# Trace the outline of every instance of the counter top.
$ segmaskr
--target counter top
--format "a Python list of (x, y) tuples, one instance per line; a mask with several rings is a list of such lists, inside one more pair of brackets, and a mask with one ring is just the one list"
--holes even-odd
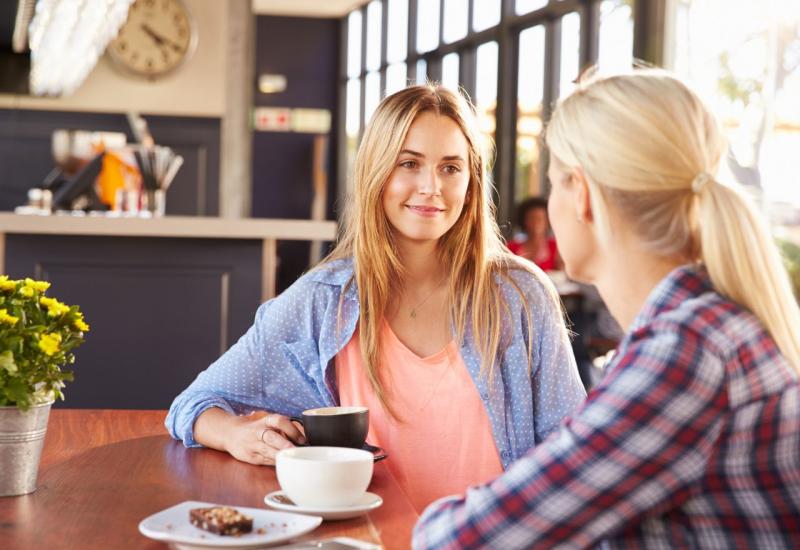
[(286, 219), (228, 219), (216, 217), (189, 217), (171, 216), (160, 218), (139, 218), (59, 215), (22, 215), (0, 211), (0, 233), (15, 234), (154, 237), (301, 240), (318, 240), (333, 241), (336, 237), (336, 222)]

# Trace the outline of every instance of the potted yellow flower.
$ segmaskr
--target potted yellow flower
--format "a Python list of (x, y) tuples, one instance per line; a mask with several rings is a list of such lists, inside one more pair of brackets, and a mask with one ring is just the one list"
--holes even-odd
[(77, 306), (68, 306), (45, 294), (51, 284), (30, 279), (12, 280), (3, 274), (0, 278), (0, 496), (26, 494), (35, 490), (37, 472), (51, 405), (56, 398), (63, 398), (62, 389), (65, 382), (74, 379), (71, 371), (62, 370), (63, 366), (74, 363), (73, 349), (84, 342), (83, 334), (90, 329)]

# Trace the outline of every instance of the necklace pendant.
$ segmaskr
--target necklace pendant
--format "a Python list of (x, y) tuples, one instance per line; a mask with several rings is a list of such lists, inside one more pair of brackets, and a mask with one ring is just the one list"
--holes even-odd
[(412, 318), (416, 318), (417, 314), (415, 309), (412, 309), (410, 315)]

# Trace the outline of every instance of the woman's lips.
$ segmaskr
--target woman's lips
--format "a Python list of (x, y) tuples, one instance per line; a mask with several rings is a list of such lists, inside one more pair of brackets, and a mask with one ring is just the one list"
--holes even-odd
[(443, 211), (443, 209), (436, 207), (432, 206), (412, 205), (406, 205), (406, 208), (419, 215), (425, 217), (433, 217)]

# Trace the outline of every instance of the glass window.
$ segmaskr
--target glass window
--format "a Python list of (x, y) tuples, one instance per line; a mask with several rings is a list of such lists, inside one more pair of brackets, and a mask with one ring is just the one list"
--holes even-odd
[(797, 158), (800, 151), (800, 26), (800, 2), (788, 1), (767, 3), (747, 2), (732, 3), (721, 0), (679, 0), (673, 13), (672, 44), (667, 49), (667, 63), (680, 75), (689, 81), (720, 118), (730, 144), (730, 151), (722, 167), (724, 178), (735, 178), (754, 194), (763, 198), (769, 214), (776, 225), (791, 226), (795, 237), (800, 243), (800, 187), (797, 183)]
[(361, 70), (361, 50), (362, 28), (362, 12), (357, 10), (350, 13), (348, 17), (348, 42), (347, 47), (348, 51), (347, 58), (347, 73), (348, 77), (355, 77), (359, 75)]
[(417, 51), (422, 53), (430, 51), (436, 48), (439, 44), (439, 32), (440, 2), (436, 0), (418, 2), (417, 47)]
[(358, 140), (360, 128), (360, 107), (361, 81), (358, 79), (351, 79), (347, 81), (346, 94), (346, 119), (345, 123), (346, 139), (346, 148), (347, 180), (346, 184), (348, 189), (352, 188), (352, 178), (354, 170), (354, 164), (358, 146)]
[(569, 94), (575, 87), (574, 82), (577, 78), (579, 74), (580, 56), (580, 16), (576, 11), (562, 17), (561, 22), (561, 57), (560, 70), (559, 97), (563, 97)]
[(347, 104), (346, 109), (346, 133), (348, 137), (353, 137), (357, 138), (360, 130), (360, 107), (361, 83), (359, 79), (351, 79), (347, 81), (346, 100)]
[(474, 0), (473, 9), (473, 30), (480, 31), (492, 27), (498, 24), (500, 20), (501, 10), (501, 0)]
[(477, 48), (476, 57), (476, 84), (475, 103), (478, 115), (479, 128), (487, 135), (494, 136), (496, 124), (497, 92), (498, 68), (498, 43), (493, 41), (483, 44)]
[(547, 5), (548, 0), (516, 0), (515, 8), (516, 14), (522, 14), (530, 12), (541, 8)]
[(542, 196), (541, 155), (540, 142), (543, 125), (544, 76), (545, 56), (545, 30), (542, 25), (522, 30), (520, 37), (518, 80), (518, 109), (516, 155), (516, 182), (515, 197), (517, 202), (529, 196)]
[(467, 35), (468, 27), (468, 0), (444, 0), (443, 37), (444, 43), (450, 43), (460, 39)]
[(408, 20), (408, 0), (388, 0), (388, 21), (389, 21), (387, 33), (387, 62), (392, 63), (406, 60), (407, 54)]
[(427, 83), (427, 62), (423, 59), (419, 59), (416, 64), (416, 84), (423, 85)]
[(629, 1), (623, 0), (604, 0), (600, 6), (599, 54), (598, 59), (598, 68), (602, 73), (617, 72), (623, 72), (631, 69), (633, 58), (633, 24), (632, 11)]
[(366, 68), (368, 71), (380, 69), (381, 61), (382, 3), (378, 0), (373, 0), (367, 7), (367, 33)]
[(459, 55), (456, 53), (452, 53), (445, 56), (442, 60), (442, 85), (451, 89), (457, 90), (459, 86)]
[(366, 75), (365, 84), (365, 96), (364, 100), (365, 110), (365, 122), (368, 122), (372, 114), (377, 107), (381, 99), (380, 80), (380, 74), (377, 72), (373, 72)]
[(406, 63), (402, 62), (389, 65), (386, 71), (386, 95), (389, 95), (406, 87), (407, 85), (407, 72)]

